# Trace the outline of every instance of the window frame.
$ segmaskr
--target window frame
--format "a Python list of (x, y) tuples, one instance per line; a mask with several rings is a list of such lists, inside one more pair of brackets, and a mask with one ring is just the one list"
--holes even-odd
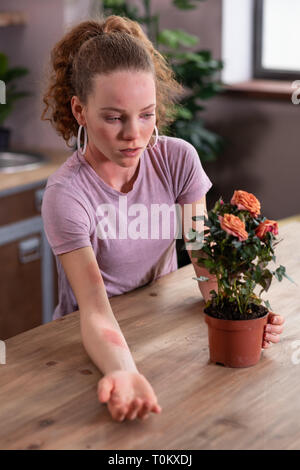
[(294, 80), (300, 77), (300, 70), (289, 70), (267, 69), (262, 66), (262, 40), (263, 18), (263, 14), (264, 0), (254, 0), (253, 30), (254, 45), (253, 54), (253, 78), (263, 79), (286, 80)]

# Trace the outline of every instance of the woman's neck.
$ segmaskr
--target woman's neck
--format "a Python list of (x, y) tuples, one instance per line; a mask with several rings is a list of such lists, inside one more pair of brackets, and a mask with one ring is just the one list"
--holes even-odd
[(120, 167), (117, 163), (111, 161), (104, 157), (101, 158), (101, 154), (96, 156), (94, 151), (93, 153), (88, 145), (84, 157), (87, 162), (94, 170), (105, 182), (107, 184), (116, 190), (124, 193), (129, 192), (132, 188), (135, 181), (138, 175), (139, 167), (140, 159), (134, 167), (130, 166), (129, 168), (124, 167)]

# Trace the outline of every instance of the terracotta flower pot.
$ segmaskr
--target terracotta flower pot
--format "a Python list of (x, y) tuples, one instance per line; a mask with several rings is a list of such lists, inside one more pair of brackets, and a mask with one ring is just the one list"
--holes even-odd
[(268, 320), (268, 313), (262, 317), (249, 320), (226, 320), (215, 318), (205, 314), (205, 321), (208, 325), (210, 360), (215, 363), (221, 364), (228, 367), (248, 367), (256, 364), (260, 359), (262, 346), (263, 342), (264, 328)]

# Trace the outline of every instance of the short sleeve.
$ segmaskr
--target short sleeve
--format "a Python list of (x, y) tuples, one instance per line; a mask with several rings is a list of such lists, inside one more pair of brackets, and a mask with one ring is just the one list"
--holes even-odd
[(172, 163), (172, 174), (174, 191), (176, 200), (174, 202), (182, 204), (188, 204), (200, 200), (208, 191), (212, 187), (212, 183), (203, 169), (199, 156), (194, 146), (188, 142), (182, 139), (176, 139), (177, 143), (177, 149), (172, 151), (170, 159)]
[(54, 255), (58, 255), (84, 247), (91, 246), (90, 233), (91, 221), (86, 206), (80, 197), (60, 184), (54, 184), (46, 188), (43, 198), (42, 207), (41, 211), (45, 233)]

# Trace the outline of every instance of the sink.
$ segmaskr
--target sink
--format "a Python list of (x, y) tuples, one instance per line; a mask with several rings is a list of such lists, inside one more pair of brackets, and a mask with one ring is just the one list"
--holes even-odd
[(48, 162), (48, 158), (43, 155), (35, 153), (28, 153), (5, 151), (0, 152), (0, 173), (13, 173), (30, 170), (36, 169), (42, 166)]

